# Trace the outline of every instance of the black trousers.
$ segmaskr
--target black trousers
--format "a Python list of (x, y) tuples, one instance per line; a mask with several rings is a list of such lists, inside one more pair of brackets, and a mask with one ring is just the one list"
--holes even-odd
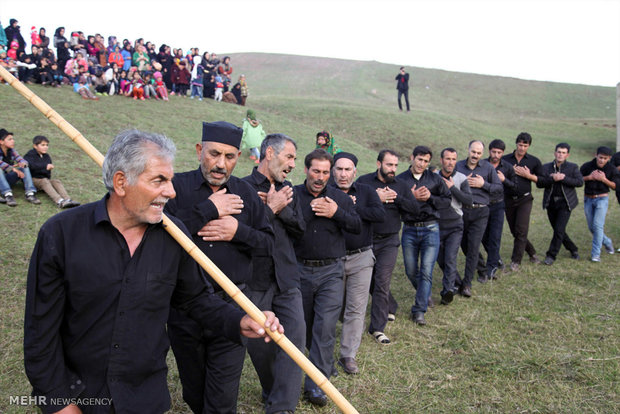
[(463, 208), (463, 233), (461, 243), (461, 247), (466, 259), (464, 275), (461, 285), (464, 287), (471, 287), (472, 279), (477, 267), (481, 242), (486, 228), (489, 215), (489, 210), (488, 206), (476, 208)]
[(368, 330), (370, 334), (376, 331), (384, 332), (387, 320), (390, 304), (390, 286), (393, 270), (395, 266), (400, 244), (398, 232), (381, 238), (373, 237), (373, 253), (376, 259), (372, 276), (370, 292), (372, 296), (370, 323)]
[[(244, 362), (246, 347), (226, 339), (221, 333), (202, 329), (200, 325), (188, 316), (183, 313), (171, 308), (168, 323), (168, 334), (177, 365), (183, 389), (183, 398), (190, 407), (194, 414), (236, 413), (239, 384)], [(235, 304), (226, 294), (225, 300)]]
[(571, 211), (563, 199), (556, 201), (552, 197), (548, 206), (547, 207), (547, 215), (553, 230), (553, 236), (548, 250), (546, 256), (555, 259), (562, 245), (570, 252), (573, 254), (578, 252), (578, 248), (570, 238), (566, 232), (566, 227), (571, 215)]
[(409, 101), (408, 96), (408, 90), (404, 91), (398, 90), (398, 105), (400, 110), (402, 110), (401, 98), (404, 94), (407, 111), (411, 110), (410, 109)]
[(443, 273), (443, 278), (442, 280), (443, 288), (441, 292), (441, 297), (449, 291), (456, 291), (455, 282), (458, 274), (457, 267), (457, 262), (458, 250), (461, 243), (463, 232), (463, 220), (454, 220), (449, 222), (440, 222), (440, 245), (437, 262)]
[(517, 199), (513, 199), (509, 197), (505, 199), (506, 204), (506, 208), (505, 212), (507, 221), (511, 232), (514, 238), (514, 242), (511, 260), (513, 263), (520, 264), (525, 251), (531, 257), (535, 255), (536, 251), (534, 247), (527, 237), (528, 236), (530, 217), (534, 197), (530, 194)]

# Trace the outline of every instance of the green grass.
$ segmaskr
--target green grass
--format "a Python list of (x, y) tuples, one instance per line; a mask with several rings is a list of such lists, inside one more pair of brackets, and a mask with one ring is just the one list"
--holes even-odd
[[(615, 413), (620, 405), (619, 255), (604, 255), (601, 264), (588, 263), (590, 239), (581, 204), (574, 212), (567, 230), (580, 249), (582, 260), (573, 262), (564, 250), (551, 268), (525, 263), (520, 273), (502, 275), (498, 281), (482, 285), (475, 282), (471, 299), (458, 298), (449, 306), (432, 308), (427, 315), (428, 326), (419, 329), (406, 318), (415, 293), (405, 276), (401, 256), (394, 271), (393, 292), (400, 304), (396, 322), (389, 324), (386, 332), (394, 344), (380, 347), (365, 333), (358, 355), (361, 374), (352, 378), (341, 373), (333, 382), (360, 412), (385, 413), (440, 412)], [(410, 95), (413, 111), (408, 114), (397, 111), (394, 77), (398, 67), (379, 63), (266, 54), (233, 55), (235, 74), (246, 73), (250, 88), (249, 107), (256, 110), (267, 132), (284, 132), (298, 141), (298, 165), (291, 178), (295, 184), (303, 182), (303, 156), (314, 147), (314, 136), (318, 130), (329, 129), (336, 135), (339, 146), (358, 155), (360, 173), (374, 171), (377, 150), (389, 146), (403, 154), (400, 172), (406, 168), (406, 157), (416, 144), (429, 144), (436, 154), (450, 144), (463, 154), (468, 140), (503, 138), (511, 151), (518, 132), (527, 131), (535, 138), (530, 152), (549, 162), (556, 142), (565, 141), (572, 145), (570, 161), (582, 163), (590, 159), (597, 145), (615, 146), (615, 89), (608, 88), (540, 82), (413, 68)], [(35, 86), (31, 88), (88, 138), (103, 153), (117, 132), (132, 127), (164, 133), (175, 141), (179, 149), (175, 169), (182, 172), (198, 166), (194, 146), (200, 137), (202, 121), (226, 120), (240, 125), (247, 108), (207, 100), (202, 103), (172, 96), (171, 102), (139, 102), (119, 97), (104, 97), (98, 102), (83, 101), (67, 88), (51, 89)], [(22, 339), (26, 271), (39, 226), (58, 210), (44, 194), (40, 207), (25, 203), (21, 186), (15, 191), (19, 206), (12, 209), (0, 204), (0, 312), (0, 412), (21, 413), (35, 409), (9, 405), (9, 396), (28, 395), (31, 390), (23, 370)], [(53, 174), (62, 180), (73, 198), (85, 203), (99, 199), (104, 193), (99, 168), (52, 124), (9, 86), (0, 85), (0, 126), (15, 132), (18, 151), (25, 153), (33, 136), (41, 133), (51, 139), (50, 152), (57, 167)], [(239, 413), (261, 412), (260, 385), (248, 359), (240, 388)], [(535, 190), (535, 206), (531, 217), (530, 239), (543, 257), (552, 234), (545, 214), (540, 207), (543, 192)], [(174, 360), (169, 355), (170, 369), (169, 385), (173, 398), (173, 412), (189, 412), (183, 402)], [(605, 232), (620, 244), (620, 211), (612, 197)], [(337, 412), (334, 404), (320, 410), (300, 401), (298, 413)], [(244, 153), (234, 173), (239, 176), (248, 175), (253, 165)], [(513, 242), (505, 225), (501, 257), (508, 260)], [(442, 273), (436, 268), (432, 293), (438, 303)], [(459, 269), (465, 264), (460, 253)]]

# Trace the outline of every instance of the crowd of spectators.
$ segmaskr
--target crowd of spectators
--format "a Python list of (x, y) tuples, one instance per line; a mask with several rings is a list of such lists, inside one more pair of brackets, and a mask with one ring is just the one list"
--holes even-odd
[(172, 48), (164, 43), (158, 47), (153, 43), (140, 38), (131, 43), (127, 38), (120, 43), (116, 36), (108, 36), (106, 45), (102, 34), (86, 35), (81, 31), (66, 32), (65, 27), (58, 27), (50, 38), (45, 28), (31, 27), (31, 53), (26, 53), (26, 44), (17, 20), (13, 18), (3, 31), (0, 23), (0, 63), (24, 83), (35, 83), (52, 87), (70, 86), (85, 99), (98, 99), (98, 95), (123, 95), (137, 100), (154, 99), (168, 100), (168, 95), (188, 96), (190, 90), (191, 97), (200, 100), (207, 98), (244, 105), (249, 94), (245, 76), (241, 74), (233, 85), (233, 70), (230, 57), (225, 55), (221, 60), (215, 53), (205, 52), (201, 54), (198, 47), (191, 48), (186, 54), (181, 48)]

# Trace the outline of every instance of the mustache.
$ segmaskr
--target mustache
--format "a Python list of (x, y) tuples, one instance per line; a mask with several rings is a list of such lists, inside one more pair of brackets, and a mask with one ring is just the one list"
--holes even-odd
[(213, 168), (209, 171), (212, 173), (226, 174), (227, 172), (227, 170), (223, 168), (219, 168), (215, 167), (216, 168)]

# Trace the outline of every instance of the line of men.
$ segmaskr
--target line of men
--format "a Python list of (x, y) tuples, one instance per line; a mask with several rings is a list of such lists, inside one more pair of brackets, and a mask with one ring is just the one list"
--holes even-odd
[[(517, 272), (525, 251), (537, 262), (536, 251), (527, 238), (532, 201), (531, 182), (546, 189), (543, 203), (555, 232), (544, 263), (552, 265), (562, 244), (578, 259), (577, 249), (564, 230), (577, 201), (575, 188), (586, 182), (586, 218), (589, 201), (596, 205), (588, 222), (599, 250), (592, 249), (592, 261), (600, 256), (600, 245), (612, 246), (599, 229), (603, 187), (614, 190), (618, 172), (598, 162), (611, 157), (603, 147), (596, 159), (579, 169), (567, 160), (570, 146), (558, 143), (554, 162), (544, 165), (527, 153), (532, 137), (524, 132), (517, 137), (517, 149), (504, 157), (505, 143), (496, 139), (489, 144), (489, 159), (483, 159), (484, 144), (476, 140), (469, 144), (467, 157), (459, 161), (456, 149), (446, 148), (440, 152), (441, 168), (433, 173), (429, 167), (433, 152), (426, 146), (414, 147), (409, 169), (396, 176), (400, 155), (389, 149), (378, 152), (377, 171), (357, 177), (357, 157), (344, 151), (332, 156), (320, 148), (304, 156), (305, 182), (294, 187), (286, 178), (296, 166), (297, 144), (285, 134), (269, 134), (261, 144), (259, 165), (244, 179), (232, 175), (239, 157), (242, 129), (221, 121), (203, 124), (202, 139), (196, 146), (199, 169), (174, 175), (172, 143), (164, 137), (139, 131), (122, 132), (114, 141), (104, 161), (104, 181), (109, 192), (104, 199), (52, 217), (41, 229), (29, 268), (24, 347), (26, 371), (36, 395), (79, 399), (65, 407), (42, 405), (43, 412), (165, 412), (171, 405), (165, 382), (165, 356), (170, 343), (176, 359), (185, 400), (194, 413), (235, 413), (246, 349), (259, 376), (265, 413), (293, 413), (300, 397), (303, 377), (300, 368), (278, 347), (265, 338), (265, 329), (284, 331), (300, 350), (307, 349), (310, 361), (328, 378), (338, 371), (334, 367), (337, 321), (342, 320), (338, 365), (348, 374), (358, 374), (356, 355), (361, 342), (369, 294), (372, 299), (368, 332), (380, 344), (391, 343), (384, 330), (398, 309), (389, 287), (401, 243), (406, 274), (417, 292), (409, 315), (417, 325), (426, 325), (425, 314), (431, 305), (432, 272), (436, 261), (443, 272), (442, 304), (449, 304), (457, 293), (470, 298), (473, 277), (478, 268), (480, 283), (497, 277), (502, 264), (499, 254), (504, 213), (515, 239), (510, 269)], [(204, 274), (162, 229), (162, 211), (170, 213), (201, 250), (268, 316), (264, 328), (249, 319), (223, 290)], [(319, 407), (327, 404), (327, 396), (308, 376), (303, 383), (304, 398)], [(467, 258), (462, 278), (455, 267), (459, 245)], [(112, 406), (89, 406), (79, 402), (98, 397)], [(486, 261), (480, 256), (480, 245), (488, 251)], [(87, 256), (78, 246), (93, 246)]]

